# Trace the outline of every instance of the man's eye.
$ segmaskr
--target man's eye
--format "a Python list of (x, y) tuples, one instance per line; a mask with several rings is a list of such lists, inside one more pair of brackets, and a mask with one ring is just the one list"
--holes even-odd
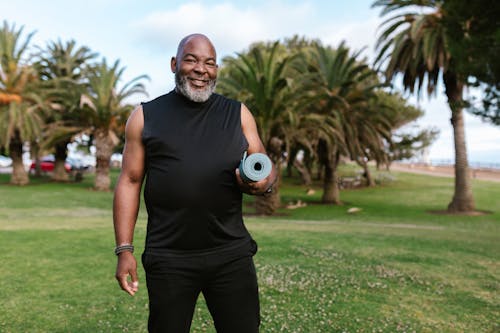
[(188, 63), (196, 63), (196, 60), (194, 59), (185, 59), (184, 61)]
[(207, 65), (206, 66), (210, 67), (214, 67), (217, 65), (214, 63), (210, 62), (205, 64)]

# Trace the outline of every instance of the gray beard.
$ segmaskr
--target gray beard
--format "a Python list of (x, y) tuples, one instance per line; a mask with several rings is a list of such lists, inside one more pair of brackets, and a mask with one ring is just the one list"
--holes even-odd
[(181, 76), (177, 71), (175, 74), (176, 90), (190, 100), (196, 102), (201, 103), (207, 101), (210, 97), (214, 91), (216, 86), (216, 80), (209, 80), (208, 86), (203, 90), (196, 90), (191, 88), (186, 77), (187, 76)]

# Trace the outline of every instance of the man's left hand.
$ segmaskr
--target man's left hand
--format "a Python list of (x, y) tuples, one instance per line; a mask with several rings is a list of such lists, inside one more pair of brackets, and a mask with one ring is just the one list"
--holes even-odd
[(242, 192), (253, 195), (260, 195), (265, 193), (268, 189), (271, 183), (269, 182), (268, 177), (256, 182), (244, 182), (241, 177), (238, 167), (235, 171), (236, 177), (237, 182)]

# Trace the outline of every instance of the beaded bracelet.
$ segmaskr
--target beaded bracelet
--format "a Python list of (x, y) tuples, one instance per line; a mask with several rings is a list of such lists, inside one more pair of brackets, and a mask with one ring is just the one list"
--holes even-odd
[(128, 251), (132, 253), (134, 252), (134, 246), (131, 244), (121, 244), (123, 245), (116, 246), (114, 250), (115, 255), (117, 255), (123, 252)]

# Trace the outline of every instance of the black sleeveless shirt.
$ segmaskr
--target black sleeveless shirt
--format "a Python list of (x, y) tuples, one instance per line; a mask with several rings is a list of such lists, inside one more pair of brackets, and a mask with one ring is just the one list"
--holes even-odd
[(241, 103), (214, 93), (205, 103), (193, 102), (175, 91), (168, 93), (142, 105), (144, 117), (143, 142), (145, 149), (146, 180), (144, 194), (148, 215), (148, 221), (145, 252), (153, 254), (176, 253), (192, 253), (237, 247), (253, 241), (243, 223), (242, 214), (242, 194), (236, 182), (235, 171), (248, 144), (241, 128)]

